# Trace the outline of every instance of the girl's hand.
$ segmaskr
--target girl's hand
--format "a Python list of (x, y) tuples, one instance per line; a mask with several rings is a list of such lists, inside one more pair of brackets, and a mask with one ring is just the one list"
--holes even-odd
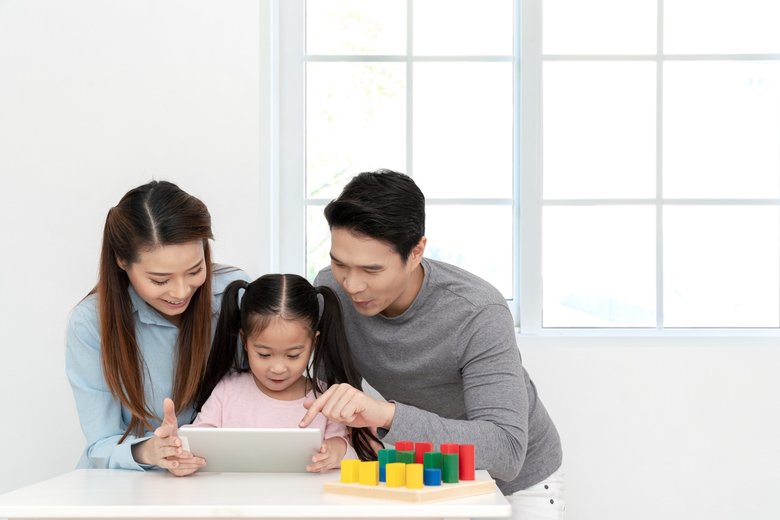
[(347, 448), (347, 443), (343, 438), (333, 437), (324, 440), (319, 452), (312, 457), (312, 464), (307, 465), (306, 470), (310, 472), (321, 472), (330, 469), (339, 467), (340, 463), (346, 452)]
[(174, 403), (170, 398), (165, 398), (163, 406), (164, 414), (163, 423), (154, 431), (154, 436), (143, 442), (133, 445), (132, 452), (134, 460), (141, 464), (156, 465), (165, 469), (177, 476), (184, 476), (195, 472), (206, 463), (203, 458), (194, 456), (188, 451), (183, 450), (181, 441), (178, 435), (178, 428)]

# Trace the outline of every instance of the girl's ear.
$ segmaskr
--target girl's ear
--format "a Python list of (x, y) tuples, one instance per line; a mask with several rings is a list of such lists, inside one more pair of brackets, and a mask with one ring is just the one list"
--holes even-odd
[(239, 329), (239, 337), (244, 350), (247, 351), (249, 351), (247, 349), (246, 338), (243, 330), (241, 329)]

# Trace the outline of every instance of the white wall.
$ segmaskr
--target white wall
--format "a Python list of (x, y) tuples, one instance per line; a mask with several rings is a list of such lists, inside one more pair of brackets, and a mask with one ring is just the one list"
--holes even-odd
[(562, 436), (566, 477), (567, 520), (748, 519), (780, 519), (780, 475), (780, 379), (777, 374), (780, 363), (780, 343), (777, 338), (699, 338), (681, 337), (668, 339), (599, 337), (528, 337), (519, 339), (523, 360)]
[(0, 493), (73, 469), (84, 443), (64, 369), (64, 332), (68, 311), (94, 286), (103, 223), (107, 212), (128, 189), (153, 179), (169, 179), (207, 203), (213, 218), (215, 260), (244, 267), (253, 277), (269, 270), (267, 207), (268, 190), (267, 149), (267, 34), (260, 28), (267, 25), (267, 3), (253, 0), (110, 1), (100, 0), (1, 0), (0, 5), (0, 220), (3, 231), (0, 243), (0, 329), (3, 338), (0, 359)]
[[(0, 0), (0, 216), (3, 227), (0, 260), (0, 328), (3, 340), (0, 365), (0, 493), (71, 470), (84, 444), (64, 370), (64, 331), (68, 310), (94, 285), (100, 235), (106, 212), (129, 188), (154, 178), (173, 180), (208, 204), (214, 220), (216, 259), (244, 267), (253, 277), (274, 268), (273, 251), (268, 246), (272, 228), (269, 120), (269, 1), (248, 0), (134, 0), (130, 3), (100, 0)], [(773, 338), (552, 338), (520, 338), (524, 360), (561, 433), (564, 442), (569, 520), (779, 518), (780, 468), (780, 388), (775, 367), (780, 366), (780, 344)]]

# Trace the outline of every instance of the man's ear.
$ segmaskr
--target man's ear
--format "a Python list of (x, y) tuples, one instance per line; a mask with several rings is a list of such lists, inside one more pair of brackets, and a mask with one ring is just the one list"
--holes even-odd
[(417, 262), (421, 261), (424, 254), (425, 248), (427, 243), (427, 239), (424, 235), (418, 243), (414, 246), (410, 252), (410, 258)]

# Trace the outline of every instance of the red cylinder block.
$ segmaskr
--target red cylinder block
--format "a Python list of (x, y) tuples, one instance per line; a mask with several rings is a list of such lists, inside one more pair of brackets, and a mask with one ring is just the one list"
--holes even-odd
[(448, 443), (446, 444), (441, 444), (440, 446), (440, 450), (442, 454), (458, 454), (459, 452), (459, 445), (454, 443)]
[(412, 441), (397, 441), (399, 442), (395, 443), (395, 447), (396, 451), (414, 451), (414, 442)]
[(475, 447), (471, 444), (461, 444), (459, 447), (459, 480), (475, 480)]
[(417, 442), (414, 444), (415, 454), (415, 462), (419, 464), (424, 464), (424, 453), (431, 452), (433, 451), (433, 443), (429, 442)]

